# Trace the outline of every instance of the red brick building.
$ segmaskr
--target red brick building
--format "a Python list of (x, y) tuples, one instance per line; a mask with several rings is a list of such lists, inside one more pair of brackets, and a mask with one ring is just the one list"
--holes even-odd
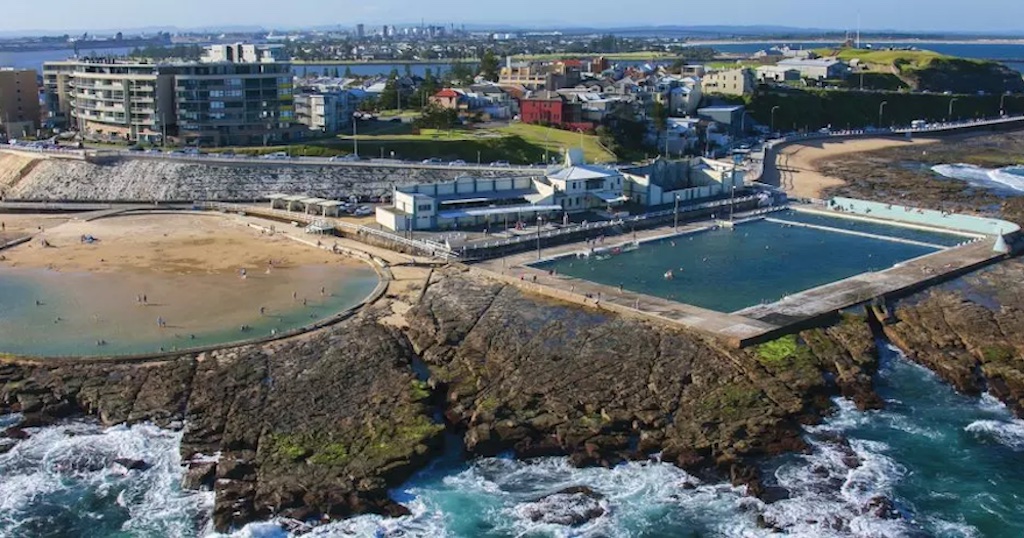
[(570, 102), (563, 96), (553, 91), (539, 91), (520, 99), (520, 119), (523, 123), (548, 125), (565, 129), (577, 130), (578, 129), (589, 130), (593, 128), (592, 123), (582, 121), (582, 108), (580, 104)]

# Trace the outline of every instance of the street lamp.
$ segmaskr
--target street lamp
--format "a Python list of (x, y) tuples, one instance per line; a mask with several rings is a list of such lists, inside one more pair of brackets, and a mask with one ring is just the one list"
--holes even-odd
[(1000, 102), (1000, 110), (999, 112), (1001, 117), (1005, 115), (1005, 98), (1009, 95), (1005, 93), (1001, 95)]
[(679, 194), (675, 195), (674, 218), (674, 229), (677, 233), (678, 229), (679, 207)]
[(952, 116), (954, 103), (959, 99), (956, 98), (951, 98), (950, 103), (949, 101), (948, 120), (952, 121), (953, 117)]
[(771, 110), (771, 130), (773, 134), (775, 131), (775, 115), (776, 111), (781, 107), (779, 106), (773, 106)]
[(358, 146), (357, 125), (358, 119), (354, 112), (352, 116), (353, 140), (353, 146), (354, 144), (353, 155), (358, 156)]
[(537, 216), (537, 260), (541, 259), (541, 252), (542, 254), (541, 245), (541, 235), (542, 217), (539, 213)]
[(889, 103), (886, 101), (882, 101), (879, 106), (878, 119), (878, 128), (882, 128), (883, 122), (883, 114), (885, 106)]

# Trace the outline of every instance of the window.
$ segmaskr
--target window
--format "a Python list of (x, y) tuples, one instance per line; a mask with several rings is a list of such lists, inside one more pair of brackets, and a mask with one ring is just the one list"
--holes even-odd
[(212, 98), (220, 98), (224, 97), (224, 93), (226, 93), (222, 90), (211, 90), (208, 95)]
[(420, 211), (430, 211), (432, 208), (431, 204), (421, 204), (417, 206), (417, 210)]
[(224, 102), (222, 101), (211, 101), (210, 104), (210, 108), (213, 109), (223, 109), (224, 107)]
[(243, 81), (239, 78), (232, 78), (226, 80), (226, 85), (231, 86), (241, 86)]

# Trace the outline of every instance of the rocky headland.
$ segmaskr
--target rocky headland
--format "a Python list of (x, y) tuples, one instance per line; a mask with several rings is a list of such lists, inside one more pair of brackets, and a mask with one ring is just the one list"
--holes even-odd
[[(696, 473), (709, 473), (746, 486), (753, 495), (764, 493), (756, 470), (761, 457), (807, 449), (800, 425), (819, 421), (830, 410), (833, 395), (847, 395), (865, 409), (881, 405), (870, 384), (877, 365), (872, 334), (864, 318), (853, 317), (752, 349), (736, 350), (682, 330), (528, 295), (510, 286), (451, 267), (436, 272), (431, 284), (405, 316), (401, 331), (383, 323), (386, 309), (374, 308), (325, 331), (260, 347), (250, 346), (150, 362), (3, 360), (0, 369), (0, 413), (19, 412), (25, 418), (10, 434), (87, 413), (108, 424), (152, 421), (165, 427), (185, 429), (180, 453), (188, 464), (185, 487), (211, 487), (216, 494), (213, 522), (220, 531), (274, 515), (315, 521), (367, 512), (396, 515), (406, 511), (387, 497), (387, 488), (397, 486), (441, 452), (445, 429), (461, 436), (467, 455), (485, 456), (512, 449), (519, 458), (567, 454), (575, 465), (608, 465), (661, 452), (663, 459)], [(418, 379), (415, 373), (429, 371), (429, 380)]]

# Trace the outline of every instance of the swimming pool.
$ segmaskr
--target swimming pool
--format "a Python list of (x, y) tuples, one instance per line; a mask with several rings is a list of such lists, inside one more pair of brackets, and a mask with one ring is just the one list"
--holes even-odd
[[(722, 312), (732, 312), (763, 303), (775, 302), (786, 296), (863, 273), (887, 269), (901, 262), (939, 251), (939, 245), (954, 244), (965, 241), (964, 237), (878, 224), (869, 229), (861, 226), (857, 231), (885, 236), (855, 235), (822, 228), (812, 228), (770, 220), (757, 220), (738, 225), (734, 228), (722, 228), (641, 243), (638, 249), (613, 255), (582, 258), (571, 256), (536, 263), (534, 267), (555, 271), (559, 274)], [(822, 216), (830, 227), (845, 229), (862, 224), (855, 221)], [(782, 218), (792, 218), (788, 211), (777, 214)], [(819, 219), (815, 225), (827, 224)]]

